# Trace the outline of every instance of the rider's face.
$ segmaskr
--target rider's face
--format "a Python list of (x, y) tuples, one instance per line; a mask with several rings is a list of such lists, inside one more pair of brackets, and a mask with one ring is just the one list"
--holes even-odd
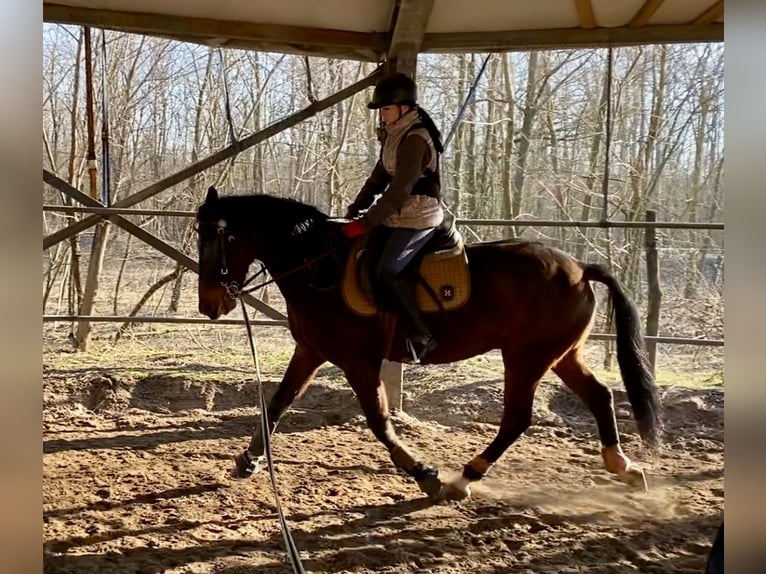
[(380, 118), (384, 125), (389, 126), (395, 123), (405, 113), (409, 110), (409, 106), (389, 105), (380, 108), (379, 111)]

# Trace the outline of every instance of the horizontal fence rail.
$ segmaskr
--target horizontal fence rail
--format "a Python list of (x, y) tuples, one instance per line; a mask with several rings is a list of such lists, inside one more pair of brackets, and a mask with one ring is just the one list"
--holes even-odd
[(175, 210), (145, 209), (123, 208), (113, 208), (89, 206), (67, 206), (44, 204), (42, 208), (44, 212), (85, 213), (91, 213), (107, 215), (134, 215), (157, 216), (188, 217), (193, 217), (197, 214), (192, 211), (182, 210), (184, 211)]
[[(471, 226), (530, 227), (622, 228), (659, 229), (715, 230), (724, 230), (724, 222), (708, 222), (616, 221), (607, 220), (585, 221), (561, 220), (532, 220), (472, 219), (456, 218), (456, 224)], [(43, 315), (43, 322), (77, 322), (81, 321), (100, 322), (188, 324), (245, 325), (244, 320), (236, 319), (222, 319), (212, 320), (202, 318), (127, 316)], [(196, 212), (185, 210), (169, 210), (80, 206), (43, 205), (43, 211), (70, 213), (92, 213), (99, 214), (184, 217), (195, 217)], [(645, 336), (646, 341), (661, 344), (724, 347), (724, 339), (653, 336)], [(251, 320), (254, 325), (288, 327), (287, 320)], [(614, 340), (617, 336), (606, 333), (591, 333), (589, 338), (595, 340)]]
[[(458, 218), (455, 223), (462, 225), (496, 226), (501, 227), (515, 226), (538, 227), (569, 227), (592, 228), (655, 228), (678, 229), (724, 230), (724, 222), (704, 222), (620, 221), (602, 220), (590, 221), (558, 220), (515, 220), (493, 219), (468, 219)], [(178, 211), (120, 208), (43, 205), (43, 211), (53, 212), (134, 215), (159, 216), (193, 217), (197, 214), (193, 211)]]
[(714, 230), (724, 230), (724, 224), (715, 222), (709, 223), (685, 222), (668, 222), (656, 221), (652, 222), (640, 221), (580, 221), (558, 220), (515, 220), (481, 219), (456, 219), (456, 224), (463, 225), (496, 226), (501, 227), (515, 226), (538, 227), (570, 227), (593, 228), (648, 228), (685, 229)]
[[(59, 315), (43, 315), (43, 322), (76, 322), (80, 321), (99, 322), (159, 323), (176, 324), (208, 324), (231, 325), (245, 325), (244, 319), (218, 319), (214, 320), (199, 318), (169, 317), (157, 317), (101, 316)], [(645, 340), (655, 342), (659, 344), (677, 344), (697, 346), (708, 346), (719, 347), (724, 346), (724, 341), (720, 339), (708, 339), (660, 336), (645, 336)], [(288, 327), (288, 321), (272, 320), (250, 320), (253, 325)], [(617, 335), (602, 333), (590, 333), (589, 338), (595, 340), (615, 340)]]

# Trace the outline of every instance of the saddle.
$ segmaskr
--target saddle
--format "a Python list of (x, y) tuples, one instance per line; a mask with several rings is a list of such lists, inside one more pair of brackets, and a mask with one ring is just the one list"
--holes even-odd
[[(455, 226), (452, 214), (445, 214), (444, 220), (432, 237), (404, 272), (409, 281), (413, 282), (416, 301), (421, 312), (426, 313), (455, 310), (463, 306), (470, 296), (470, 280), (467, 257), (462, 236)], [(367, 317), (375, 316), (379, 311), (390, 312), (393, 308), (373, 283), (374, 268), (387, 235), (385, 229), (378, 228), (372, 233), (358, 238), (352, 243), (343, 273), (342, 292), (345, 303), (356, 314)]]

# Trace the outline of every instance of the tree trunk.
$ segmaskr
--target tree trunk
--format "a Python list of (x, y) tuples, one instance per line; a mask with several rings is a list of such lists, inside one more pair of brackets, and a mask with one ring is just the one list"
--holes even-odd
[[(71, 119), (70, 129), (71, 133), (70, 156), (68, 166), (67, 181), (76, 188), (75, 158), (77, 154), (77, 130), (79, 105), (80, 71), (80, 63), (84, 40), (84, 34), (82, 29), (78, 39), (75, 64)], [(73, 296), (69, 313), (74, 314), (81, 304), (82, 298), (81, 265), (82, 257), (79, 240), (79, 233), (69, 238), (71, 272), (69, 274)], [(64, 205), (73, 205), (72, 199), (61, 193)], [(73, 213), (70, 220), (74, 222), (80, 219), (79, 214)], [(70, 326), (70, 334), (74, 333), (75, 325), (73, 322)]]
[[(659, 332), (660, 311), (662, 298), (656, 237), (656, 228), (645, 228), (646, 267), (648, 288), (646, 330), (647, 336), (657, 336)], [(656, 370), (656, 342), (647, 340), (646, 346), (649, 360), (653, 370)], [(656, 210), (646, 210), (646, 222), (656, 222)]]
[[(666, 82), (666, 48), (661, 45), (655, 47), (659, 54), (659, 64), (652, 66), (654, 88), (651, 93), (653, 98), (646, 136), (642, 133), (639, 137), (639, 141), (646, 142), (639, 146), (635, 159), (632, 163), (631, 192), (631, 197), (626, 215), (626, 221), (638, 221), (650, 199), (648, 195), (649, 187), (646, 183), (646, 175), (653, 168), (652, 161), (663, 122), (664, 97)], [(640, 295), (638, 287), (639, 278), (640, 250), (633, 249), (627, 251), (627, 256), (623, 266), (624, 272), (623, 281), (628, 290), (635, 293), (639, 301)], [(633, 245), (638, 244), (640, 229), (625, 229), (624, 233), (626, 245)], [(657, 51), (652, 51), (652, 64)], [(645, 67), (641, 74), (647, 73)]]
[[(194, 141), (191, 153), (191, 164), (196, 163), (198, 160), (203, 138), (202, 120), (206, 97), (211, 80), (213, 65), (213, 49), (209, 49), (205, 72), (198, 96), (195, 110), (194, 133)], [(171, 280), (175, 280), (171, 293), (168, 311), (173, 314), (178, 311), (182, 291), (183, 279), (186, 269), (177, 263)], [(205, 192), (200, 185), (203, 180), (201, 174), (196, 174), (190, 182), (190, 194), (195, 203), (201, 201)], [(194, 220), (186, 223), (183, 234), (181, 250), (187, 252), (192, 243), (194, 235)], [(257, 150), (262, 146), (256, 146)]]
[[(477, 200), (476, 196), (477, 190), (476, 139), (476, 124), (477, 116), (475, 99), (468, 106), (466, 111), (465, 130), (465, 145), (466, 155), (464, 159), (466, 173), (464, 186), (462, 186), (462, 191), (468, 193), (467, 198), (468, 199), (466, 209), (468, 217), (476, 217), (476, 212)], [(469, 67), (472, 75), (476, 73), (475, 56), (471, 54)]]
[[(707, 221), (714, 221), (718, 216), (721, 200), (721, 180), (723, 169), (723, 158), (720, 158), (715, 174), (711, 200), (707, 215)], [(699, 273), (703, 274), (707, 256), (714, 244), (713, 231), (708, 231), (703, 240), (703, 246), (700, 253), (699, 264)], [(721, 255), (721, 263), (716, 266), (716, 271), (712, 279), (712, 282), (720, 292), (721, 286), (719, 279), (719, 275), (721, 271), (722, 259)]]
[[(608, 72), (605, 68), (602, 78), (602, 88), (593, 124), (592, 136), (588, 159), (587, 173), (585, 178), (586, 190), (580, 214), (580, 220), (586, 221), (590, 219), (593, 206), (593, 199), (598, 195), (597, 183), (601, 181), (603, 174), (597, 173), (599, 163), (598, 159), (601, 152), (601, 143), (606, 131), (606, 108), (608, 104)], [(592, 233), (589, 228), (584, 228), (582, 232), (583, 242), (578, 244), (575, 250), (575, 257), (582, 260), (586, 255), (586, 249), (591, 241)]]
[[(523, 193), (526, 176), (526, 170), (532, 134), (532, 130), (537, 111), (536, 106), (538, 88), (537, 83), (539, 52), (533, 51), (529, 53), (526, 93), (518, 149), (518, 156), (514, 173), (513, 180), (512, 218), (516, 219), (522, 214)], [(512, 237), (516, 237), (515, 230)]]
[[(252, 133), (258, 133), (263, 127), (263, 112), (262, 99), (263, 81), (261, 77), (259, 61), (259, 52), (253, 54), (254, 59), (253, 72), (255, 83), (255, 90), (251, 95), (251, 103), (253, 107), (252, 124)], [(263, 150), (265, 150), (263, 144), (254, 146), (253, 151), (253, 155), (252, 176), (254, 184), (254, 192), (261, 194), (266, 193), (266, 181), (265, 162)]]
[[(696, 222), (702, 185), (702, 174), (705, 152), (705, 143), (708, 120), (709, 98), (706, 82), (703, 80), (700, 87), (697, 129), (695, 136), (695, 150), (691, 181), (691, 187), (687, 202), (688, 221)], [(684, 293), (684, 299), (695, 299), (697, 295), (698, 281), (699, 276), (697, 271), (699, 267), (699, 254), (692, 249), (687, 260), (686, 279)], [(696, 238), (694, 230), (688, 230), (687, 237), (690, 245), (696, 245)]]
[[(502, 71), (505, 94), (505, 100), (506, 128), (504, 132), (501, 184), (502, 190), (502, 215), (504, 219), (513, 219), (513, 192), (511, 180), (515, 132), (515, 123), (514, 119), (515, 109), (515, 98), (513, 82), (513, 75), (511, 67), (510, 54), (504, 54)], [(514, 228), (506, 225), (503, 229), (503, 238), (508, 239), (515, 237)]]
[[(154, 284), (150, 286), (130, 313), (128, 317), (135, 317), (145, 304), (151, 297), (155, 293), (162, 287), (175, 279), (179, 269), (177, 266), (173, 271), (155, 282)], [(122, 324), (114, 336), (114, 341), (117, 342), (128, 329), (136, 323), (129, 321)]]
[(493, 55), (488, 59), (487, 88), (486, 92), (487, 104), (487, 118), (484, 128), (484, 135), (480, 184), (475, 193), (479, 200), (476, 211), (476, 218), (492, 217), (494, 200), (493, 183), (493, 167), (492, 163), (495, 135), (495, 124), (497, 104), (496, 95), (493, 88), (496, 84), (498, 61), (498, 56)]
[[(87, 279), (79, 315), (92, 315), (99, 284), (99, 276), (101, 271), (108, 238), (109, 224), (106, 220), (95, 225), (94, 237), (89, 261)], [(91, 325), (89, 321), (80, 321), (75, 333), (74, 342), (78, 351), (87, 351), (90, 343)]]
[(133, 237), (133, 234), (127, 234), (127, 238), (125, 244), (124, 254), (120, 262), (120, 265), (117, 277), (115, 283), (113, 302), (113, 314), (117, 315), (119, 311), (118, 305), (121, 283), (130, 253), (130, 249)]
[[(454, 181), (452, 202), (453, 206), (453, 210), (456, 217), (461, 217), (462, 207), (463, 191), (466, 185), (466, 179), (464, 175), (465, 142), (464, 137), (466, 129), (462, 122), (455, 127), (456, 131), (453, 138), (454, 156), (453, 170), (454, 174), (453, 181)], [(467, 88), (467, 55), (459, 55), (459, 68), (458, 93), (465, 96)], [(458, 105), (463, 104), (459, 100)]]
[[(545, 210), (544, 205), (550, 202), (550, 197), (546, 194), (539, 194), (539, 207), (536, 211), (537, 217), (563, 220), (567, 219), (567, 207), (561, 182), (563, 175), (561, 171), (559, 159), (561, 152), (559, 145), (559, 140), (554, 120), (552, 92), (547, 81), (542, 88), (543, 101), (546, 102), (544, 109), (544, 119), (549, 139), (549, 162), (551, 167), (549, 188), (555, 205), (552, 211)], [(566, 249), (567, 233), (567, 228), (562, 226), (553, 230), (560, 248)]]

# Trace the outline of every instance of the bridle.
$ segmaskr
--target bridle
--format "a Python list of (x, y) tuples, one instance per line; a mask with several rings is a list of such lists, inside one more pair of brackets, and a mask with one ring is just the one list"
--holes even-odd
[[(233, 300), (238, 300), (242, 295), (256, 291), (287, 276), (304, 269), (309, 268), (317, 262), (331, 255), (335, 255), (342, 244), (339, 244), (309, 260), (305, 260), (302, 264), (259, 284), (245, 288), (260, 276), (266, 274), (267, 269), (261, 262), (259, 270), (242, 282), (232, 281), (221, 281), (221, 285), (224, 287), (226, 296)], [(225, 219), (220, 219), (215, 223), (219, 241), (221, 265), (219, 271), (221, 277), (226, 277), (229, 272), (227, 264), (226, 250), (227, 244), (235, 244), (236, 238), (232, 233), (227, 232), (227, 223)], [(336, 255), (336, 261), (340, 264)]]
[[(233, 243), (236, 239), (234, 235), (226, 232), (227, 224), (226, 219), (220, 219), (215, 223), (219, 241), (220, 258), (221, 262), (219, 272), (221, 277), (226, 277), (229, 272), (226, 253), (227, 255), (226, 243)], [(234, 300), (238, 299), (242, 294), (252, 291), (260, 287), (259, 285), (245, 290), (244, 287), (266, 272), (265, 266), (261, 265), (260, 269), (253, 275), (244, 281), (241, 285), (236, 281), (221, 281), (221, 284), (224, 288), (227, 296)]]

